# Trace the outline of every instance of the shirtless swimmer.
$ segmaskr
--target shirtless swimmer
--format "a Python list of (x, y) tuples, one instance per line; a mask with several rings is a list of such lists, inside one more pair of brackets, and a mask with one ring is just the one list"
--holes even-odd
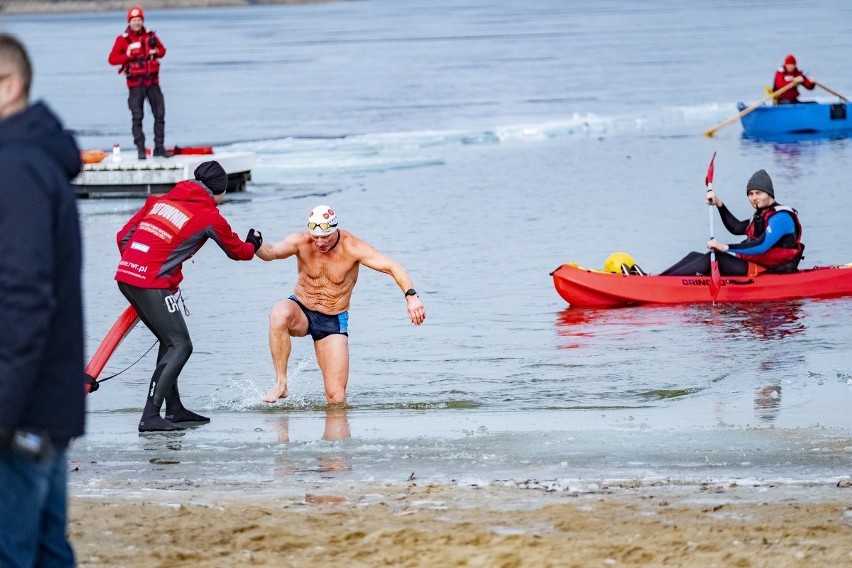
[(262, 400), (270, 404), (287, 397), (287, 367), (291, 349), (291, 337), (303, 337), (309, 334), (313, 337), (317, 361), (323, 376), (325, 392), (328, 403), (345, 403), (349, 371), (348, 331), (348, 311), (360, 265), (391, 275), (404, 294), (409, 318), (414, 325), (421, 325), (426, 317), (425, 310), (404, 268), (397, 262), (349, 232), (338, 229), (338, 219), (334, 211), (326, 205), (317, 205), (310, 213), (306, 230), (288, 235), (278, 243), (263, 243), (256, 253), (258, 257), (266, 261), (296, 257), (298, 276), (293, 295), (279, 302), (272, 309), (269, 318), (269, 344), (276, 376), (274, 384)]

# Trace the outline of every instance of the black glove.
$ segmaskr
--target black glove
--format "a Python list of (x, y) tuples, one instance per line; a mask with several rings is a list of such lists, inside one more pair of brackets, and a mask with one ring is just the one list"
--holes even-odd
[(153, 48), (157, 47), (157, 41), (155, 36), (153, 32), (152, 31), (149, 35), (148, 40), (148, 44), (149, 48)]
[(254, 246), (256, 252), (261, 246), (263, 241), (261, 233), (253, 228), (250, 229), (246, 238), (245, 237), (245, 242), (250, 243)]

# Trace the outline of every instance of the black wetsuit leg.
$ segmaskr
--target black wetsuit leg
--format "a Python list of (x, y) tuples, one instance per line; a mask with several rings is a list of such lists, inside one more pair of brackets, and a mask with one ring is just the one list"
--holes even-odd
[[(179, 375), (175, 380), (170, 391), (165, 394), (165, 419), (173, 423), (186, 422), (209, 422), (210, 419), (187, 409), (183, 406), (178, 389)], [(160, 343), (157, 360), (159, 361), (167, 355), (168, 348), (164, 343)]]
[[(710, 275), (711, 270), (710, 265), (710, 253), (691, 252), (682, 259), (664, 271), (659, 275), (673, 275), (692, 276), (701, 275), (705, 276)], [(743, 276), (748, 274), (748, 262), (728, 254), (722, 253), (717, 253), (716, 256), (718, 262), (720, 274), (728, 276)]]
[(742, 259), (725, 253), (717, 253), (716, 256), (718, 262), (720, 274), (727, 276), (744, 276), (748, 275), (749, 269), (749, 265), (748, 261)]
[(152, 376), (145, 408), (139, 426), (139, 431), (182, 429), (170, 421), (160, 417), (160, 410), (168, 394), (177, 393), (175, 386), (179, 375), (192, 352), (192, 344), (185, 321), (176, 301), (166, 289), (145, 289), (118, 282), (119, 289), (136, 310), (141, 320), (159, 340), (160, 346), (155, 370)]

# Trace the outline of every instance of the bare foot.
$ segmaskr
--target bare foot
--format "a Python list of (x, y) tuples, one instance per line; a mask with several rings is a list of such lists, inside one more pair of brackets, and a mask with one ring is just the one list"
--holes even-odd
[(262, 399), (263, 402), (269, 403), (273, 403), (280, 399), (288, 398), (288, 391), (286, 385), (282, 386), (276, 383), (268, 392)]

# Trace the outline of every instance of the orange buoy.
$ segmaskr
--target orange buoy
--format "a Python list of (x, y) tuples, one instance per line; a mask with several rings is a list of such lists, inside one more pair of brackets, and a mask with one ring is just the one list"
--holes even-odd
[(83, 150), (79, 153), (81, 154), (81, 159), (84, 164), (94, 164), (99, 163), (109, 155), (105, 152), (100, 150)]

